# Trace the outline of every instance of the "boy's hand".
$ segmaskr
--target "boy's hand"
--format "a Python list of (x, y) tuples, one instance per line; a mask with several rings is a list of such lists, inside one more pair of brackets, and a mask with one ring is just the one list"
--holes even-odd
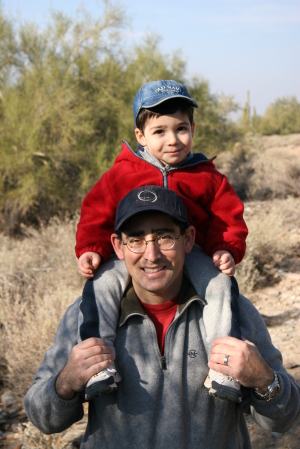
[(235, 262), (232, 256), (228, 251), (224, 250), (219, 250), (214, 253), (212, 258), (213, 260), (214, 266), (220, 269), (220, 271), (227, 275), (232, 276), (235, 274)]
[(82, 254), (78, 260), (78, 270), (79, 272), (84, 278), (89, 279), (93, 278), (94, 274), (94, 272), (98, 267), (101, 261), (101, 257), (98, 253), (94, 252), (87, 252), (83, 254)]

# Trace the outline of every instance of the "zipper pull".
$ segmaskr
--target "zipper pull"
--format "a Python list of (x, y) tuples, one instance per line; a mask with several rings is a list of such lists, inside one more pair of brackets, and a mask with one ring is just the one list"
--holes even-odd
[(166, 363), (166, 359), (164, 355), (163, 357), (162, 355), (161, 360), (162, 369), (165, 370), (167, 369)]

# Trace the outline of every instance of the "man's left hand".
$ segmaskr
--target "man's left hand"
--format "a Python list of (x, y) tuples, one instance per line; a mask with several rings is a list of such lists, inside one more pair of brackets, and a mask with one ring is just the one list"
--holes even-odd
[[(242, 341), (232, 337), (222, 337), (213, 341), (208, 366), (212, 369), (216, 371), (232, 377), (236, 379), (244, 386), (250, 388), (256, 388), (260, 394), (265, 394), (269, 385), (274, 381), (274, 373), (271, 367), (264, 360), (255, 345), (249, 341), (245, 340)], [(228, 364), (224, 365), (225, 356), (228, 356)]]

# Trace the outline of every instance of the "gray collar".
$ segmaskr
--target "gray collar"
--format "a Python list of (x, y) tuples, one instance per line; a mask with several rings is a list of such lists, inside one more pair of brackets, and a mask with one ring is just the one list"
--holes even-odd
[(148, 146), (143, 147), (139, 146), (139, 148), (137, 152), (137, 155), (142, 159), (161, 170), (161, 169), (165, 169), (168, 171), (179, 168), (183, 165), (188, 161), (192, 159), (193, 159), (194, 154), (190, 152), (179, 164), (166, 165), (161, 162), (150, 153), (147, 147)]
[[(145, 311), (141, 305), (139, 300), (132, 285), (131, 280), (125, 291), (121, 301), (121, 307), (118, 326), (122, 326), (131, 315), (145, 315)], [(185, 273), (184, 272), (182, 284), (179, 294), (178, 305), (178, 314), (179, 316), (182, 312), (192, 301), (197, 300), (202, 306), (206, 306), (206, 301), (199, 296)]]

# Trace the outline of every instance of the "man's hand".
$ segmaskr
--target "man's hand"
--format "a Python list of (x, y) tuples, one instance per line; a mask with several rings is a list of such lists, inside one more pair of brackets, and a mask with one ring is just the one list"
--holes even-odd
[[(219, 372), (237, 379), (244, 386), (250, 388), (257, 388), (259, 393), (265, 394), (269, 385), (274, 381), (274, 373), (272, 369), (265, 361), (254, 344), (246, 340), (242, 341), (232, 337), (222, 337), (213, 341), (208, 366), (212, 369)], [(228, 357), (228, 365), (224, 365), (224, 358), (226, 354)]]
[(232, 276), (235, 274), (235, 262), (230, 252), (223, 250), (219, 250), (214, 253), (212, 258), (213, 260), (214, 266), (218, 268), (225, 274)]
[(110, 366), (115, 357), (115, 356), (101, 338), (90, 338), (73, 347), (67, 363), (66, 365), (57, 378), (55, 388), (57, 393), (62, 399), (69, 400), (73, 398), (76, 393), (83, 390), (88, 380), (95, 374)]
[(94, 252), (86, 252), (79, 257), (78, 262), (78, 270), (79, 272), (84, 278), (89, 279), (93, 278), (94, 274), (94, 272), (98, 267), (101, 261), (101, 257), (98, 253)]

